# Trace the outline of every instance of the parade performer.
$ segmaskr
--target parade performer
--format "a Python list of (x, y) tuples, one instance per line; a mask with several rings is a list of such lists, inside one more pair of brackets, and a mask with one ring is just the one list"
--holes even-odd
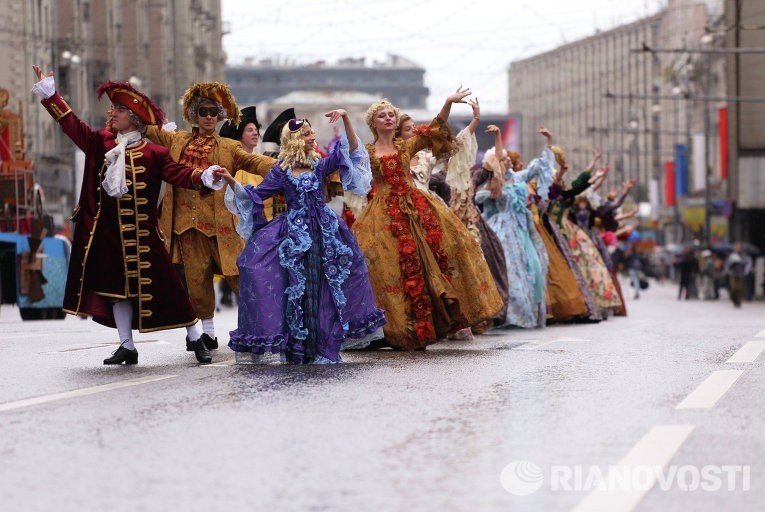
[[(229, 347), (237, 353), (237, 361), (245, 362), (241, 355), (260, 363), (262, 354), (279, 353), (286, 362), (297, 364), (339, 363), (341, 343), (346, 339), (363, 338), (378, 330), (385, 322), (385, 314), (376, 305), (364, 257), (350, 229), (325, 203), (322, 184), (333, 171), (339, 170), (344, 188), (364, 196), (370, 190), (371, 174), (368, 155), (356, 135), (345, 110), (335, 110), (326, 114), (332, 124), (342, 118), (347, 137), (335, 144), (328, 157), (320, 159), (316, 149), (315, 133), (307, 120), (292, 119), (283, 127), (278, 162), (258, 187), (243, 186), (230, 176), (224, 176), (230, 186), (226, 196), (228, 206), (239, 218), (237, 230), (248, 242), (238, 261), (241, 279), (238, 328), (232, 332)], [(285, 193), (288, 211), (267, 225), (263, 214), (263, 201), (278, 192)]]
[[(204, 196), (195, 191), (168, 186), (161, 207), (160, 226), (174, 264), (182, 265), (191, 302), (203, 325), (203, 340), (210, 350), (218, 347), (214, 324), (215, 303), (214, 274), (220, 274), (227, 280), (234, 293), (238, 294), (238, 273), (236, 258), (244, 247), (244, 241), (237, 235), (233, 216), (225, 206), (223, 190)], [(240, 170), (265, 176), (276, 161), (271, 157), (246, 152), (239, 143), (219, 136), (215, 131), (218, 122), (226, 118), (238, 125), (241, 114), (228, 85), (215, 82), (196, 83), (186, 91), (182, 101), (185, 120), (193, 126), (192, 130), (171, 132), (153, 127), (147, 128), (147, 136), (153, 141), (168, 148), (174, 160), (185, 165), (200, 167), (216, 164), (234, 171)]]
[(72, 315), (90, 315), (97, 323), (117, 328), (121, 345), (103, 364), (136, 364), (139, 357), (132, 338), (132, 329), (146, 332), (183, 327), (187, 329), (187, 345), (201, 363), (211, 363), (211, 356), (203, 342), (198, 320), (171, 262), (157, 227), (156, 208), (162, 181), (203, 194), (210, 191), (201, 184), (220, 189), (224, 182), (214, 183), (213, 170), (219, 166), (210, 166), (204, 171), (175, 163), (166, 149), (146, 140), (143, 133), (146, 127), (161, 124), (163, 113), (151, 100), (127, 83), (108, 82), (98, 87), (99, 99), (104, 93), (111, 99), (110, 122), (111, 130), (94, 130), (80, 120), (56, 90), (53, 72), (44, 77), (38, 66), (33, 66), (39, 80), (32, 91), (42, 98), (42, 103), (66, 134), (87, 155), (79, 202), (72, 217), (75, 228), (63, 309)]
[[(504, 178), (501, 172), (495, 173), (482, 167), (472, 170), (475, 164), (478, 147), (475, 132), (480, 120), (480, 106), (477, 98), (471, 105), (473, 112), (473, 118), (466, 128), (459, 132), (456, 137), (460, 150), (448, 160), (445, 182), (450, 188), (449, 206), (479, 244), (504, 304), (508, 301), (508, 283), (506, 262), (503, 247), (496, 234), (487, 224), (475, 202), (476, 191), (487, 183), (491, 196), (496, 199), (501, 194)], [(505, 322), (504, 309), (493, 321), (499, 325)]]
[[(482, 191), (476, 194), (476, 201), (485, 205), (484, 214), (487, 218), (487, 223), (497, 235), (504, 248), (509, 286), (505, 325), (527, 328), (542, 327), (546, 324), (546, 301), (545, 294), (548, 257), (543, 243), (537, 231), (530, 211), (527, 206), (528, 192), (526, 184), (532, 180), (536, 180), (539, 194), (545, 198), (552, 182), (553, 164), (553, 155), (550, 149), (550, 138), (540, 157), (532, 161), (526, 169), (518, 170), (511, 167), (512, 163), (503, 147), (501, 131), (496, 125), (490, 125), (486, 131), (495, 134), (495, 151), (488, 151), (484, 158), (484, 166), (495, 168), (494, 172), (502, 172), (505, 176), (505, 183), (499, 197), (492, 199), (489, 191)], [(549, 138), (549, 132), (540, 127), (539, 132)]]
[(399, 110), (386, 100), (379, 101), (368, 109), (365, 119), (374, 136), (374, 142), (368, 145), (374, 179), (372, 199), (353, 225), (353, 231), (368, 261), (372, 285), (378, 302), (385, 311), (388, 322), (384, 329), (385, 340), (391, 347), (410, 350), (424, 348), (451, 333), (495, 317), (504, 307), (480, 248), (464, 226), (442, 201), (418, 190), (414, 185), (409, 171), (410, 158), (425, 148), (430, 148), (437, 159), (450, 156), (456, 147), (447, 122), (452, 103), (461, 103), (471, 92), (460, 89), (448, 97), (439, 115), (429, 125), (420, 127), (416, 135), (406, 141), (394, 137), (399, 117)]
[[(554, 236), (547, 227), (548, 219), (546, 212), (547, 204), (549, 200), (549, 192), (543, 196), (539, 193), (537, 185), (533, 179), (527, 185), (530, 200), (528, 204), (536, 230), (544, 245), (547, 254), (548, 262), (546, 282), (547, 320), (559, 322), (581, 319), (587, 317), (588, 311), (586, 299), (581, 290), (572, 265), (566, 253), (555, 240)], [(524, 165), (520, 154), (511, 150), (509, 155), (513, 169), (518, 170), (523, 169)], [(552, 147), (552, 135), (546, 128), (543, 134), (547, 140), (548, 146)]]
[[(255, 153), (260, 141), (260, 135), (261, 125), (257, 118), (256, 106), (249, 106), (241, 109), (241, 117), (238, 125), (234, 123), (230, 120), (226, 120), (222, 125), (219, 131), (220, 137), (225, 137), (240, 142), (244, 150), (248, 153)], [(234, 176), (235, 180), (243, 185), (248, 185), (257, 186), (263, 181), (263, 177), (243, 170), (237, 170)], [(273, 199), (269, 199), (264, 202), (264, 214), (267, 220), (271, 220), (274, 214), (273, 209)]]
[(556, 224), (567, 241), (573, 260), (580, 271), (584, 282), (593, 296), (598, 311), (592, 308), (590, 314), (596, 318), (606, 319), (612, 310), (619, 308), (622, 304), (610, 274), (596, 246), (587, 232), (583, 230), (574, 222), (569, 219), (568, 213), (575, 200), (576, 196), (584, 192), (603, 174), (604, 170), (599, 170), (595, 175), (591, 174), (595, 164), (600, 157), (600, 152), (596, 151), (593, 160), (584, 172), (579, 175), (572, 183), (571, 188), (563, 188), (563, 174), (568, 167), (563, 150), (555, 145), (553, 149), (556, 161), (562, 169), (556, 177), (557, 186), (554, 193), (556, 200), (552, 202), (548, 209), (551, 213), (551, 221)]

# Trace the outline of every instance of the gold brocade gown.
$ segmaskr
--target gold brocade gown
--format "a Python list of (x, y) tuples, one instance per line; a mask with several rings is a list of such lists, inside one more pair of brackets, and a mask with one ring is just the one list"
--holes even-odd
[(461, 222), (443, 202), (419, 191), (414, 185), (409, 171), (409, 159), (422, 149), (430, 148), (435, 156), (445, 155), (454, 149), (454, 141), (446, 124), (437, 117), (433, 122), (407, 141), (396, 139), (396, 153), (377, 158), (373, 144), (368, 146), (374, 179), (373, 196), (368, 205), (351, 228), (367, 260), (371, 283), (379, 306), (385, 310), (387, 321), (384, 330), (386, 341), (393, 347), (410, 350), (420, 348), (444, 338), (448, 334), (498, 316), (504, 306), (480, 247)]
[(544, 225), (537, 206), (533, 204), (530, 209), (535, 226), (544, 244), (548, 254), (549, 260), (546, 292), (548, 317), (556, 321), (564, 321), (587, 316), (588, 310), (584, 297), (581, 292), (575, 276), (553, 238)]

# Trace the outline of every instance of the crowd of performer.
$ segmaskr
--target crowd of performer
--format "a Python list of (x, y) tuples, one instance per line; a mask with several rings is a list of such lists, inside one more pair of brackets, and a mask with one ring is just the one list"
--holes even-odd
[[(494, 142), (477, 165), (480, 105), (467, 88), (452, 93), (431, 123), (419, 125), (384, 98), (369, 107), (364, 118), (372, 137), (366, 145), (344, 109), (327, 112), (328, 122), (344, 128), (323, 148), (309, 120), (297, 118), (292, 108), (280, 114), (262, 134), (255, 107), (239, 108), (228, 86), (218, 82), (197, 83), (182, 98), (183, 116), (190, 130), (178, 130), (151, 99), (128, 83), (107, 82), (97, 89), (111, 101), (105, 128), (97, 130), (80, 121), (56, 88), (55, 77), (34, 67), (38, 80), (32, 91), (86, 157), (79, 203), (72, 216), (75, 230), (64, 304), (65, 311), (117, 329), (120, 346), (103, 364), (136, 364), (139, 356), (131, 333), (186, 327), (186, 346), (200, 364), (210, 363), (218, 344), (215, 328), (215, 275), (238, 297), (238, 326), (226, 336), (238, 363), (328, 364), (341, 362), (343, 350), (425, 350), (428, 345), (445, 340), (470, 340), (489, 329), (540, 328), (551, 322), (598, 322), (627, 312), (610, 253), (631, 232), (621, 208), (635, 181), (600, 195), (609, 168), (600, 165), (598, 150), (585, 170), (572, 178), (564, 151), (545, 127), (539, 127), (539, 154), (527, 164), (519, 153), (505, 150), (500, 127), (489, 125)], [(448, 122), (453, 105), (467, 103), (472, 110), (473, 120), (455, 136)]]

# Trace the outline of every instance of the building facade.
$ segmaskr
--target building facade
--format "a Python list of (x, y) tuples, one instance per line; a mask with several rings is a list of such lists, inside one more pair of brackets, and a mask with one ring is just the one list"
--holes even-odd
[[(729, 172), (729, 194), (735, 205), (731, 230), (732, 240), (751, 242), (765, 252), (765, 173), (765, 91), (762, 86), (765, 81), (765, 53), (731, 53), (726, 56), (726, 80), (731, 95), (740, 99), (750, 98), (754, 101), (738, 101), (729, 103), (727, 108), (728, 148), (726, 161)], [(748, 2), (740, 0), (725, 0), (725, 25), (730, 28), (726, 34), (726, 48), (765, 48), (765, 5), (761, 2)]]
[(248, 61), (243, 65), (227, 67), (226, 76), (239, 103), (246, 105), (251, 105), (268, 103), (294, 92), (314, 92), (322, 94), (341, 92), (362, 92), (379, 98), (386, 97), (393, 103), (404, 110), (425, 108), (429, 89), (424, 86), (424, 68), (405, 58), (389, 54), (386, 60), (367, 65), (365, 58), (355, 59), (351, 58), (343, 59), (332, 65), (322, 61), (307, 65), (299, 65), (271, 59), (262, 60), (256, 63)]
[(97, 101), (95, 91), (98, 84), (109, 80), (129, 81), (150, 95), (166, 111), (168, 118), (182, 124), (180, 98), (187, 87), (197, 81), (224, 79), (225, 57), (222, 48), (221, 0), (170, 0), (163, 2), (148, 0), (39, 0), (32, 2), (0, 1), (0, 68), (2, 72), (0, 86), (11, 91), (11, 105), (20, 100), (24, 111), (27, 155), (36, 161), (37, 179), (46, 191), (48, 209), (60, 224), (76, 202), (82, 158), (41, 107), (30, 89), (36, 80), (31, 69), (32, 64), (54, 71), (59, 89), (82, 119), (94, 126), (103, 125), (108, 104)]
[[(650, 219), (657, 228), (665, 225), (667, 241), (680, 242), (682, 238), (705, 236), (703, 211), (699, 222), (698, 202), (704, 200), (706, 187), (714, 191), (713, 200), (724, 200), (717, 111), (725, 105), (725, 97), (724, 58), (719, 54), (698, 53), (698, 49), (722, 46), (722, 39), (709, 36), (722, 21), (721, 3), (690, 0), (669, 0), (665, 8), (653, 15), (560, 47), (540, 55), (512, 63), (509, 69), (509, 108), (521, 114), (524, 128), (520, 140), (520, 148), (524, 155), (537, 153), (539, 142), (534, 127), (546, 125), (566, 151), (574, 171), (581, 170), (590, 160), (593, 148), (601, 148), (611, 171), (606, 187), (618, 186), (624, 179), (635, 178), (638, 182), (636, 200), (651, 203)], [(681, 232), (679, 222), (689, 228)]]

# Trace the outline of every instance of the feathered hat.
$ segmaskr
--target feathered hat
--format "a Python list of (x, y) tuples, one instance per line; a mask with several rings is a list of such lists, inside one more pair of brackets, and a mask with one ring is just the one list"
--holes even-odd
[(221, 127), (219, 133), (220, 136), (236, 140), (241, 140), (245, 128), (248, 123), (254, 123), (259, 132), (261, 128), (261, 125), (257, 119), (256, 108), (255, 106), (249, 106), (241, 109), (241, 119), (238, 125), (229, 120), (225, 121)]
[(98, 100), (105, 94), (109, 97), (112, 103), (121, 105), (132, 111), (145, 125), (161, 125), (165, 116), (164, 112), (145, 95), (126, 82), (110, 82), (102, 83), (97, 89)]
[(226, 116), (233, 124), (238, 125), (241, 115), (235, 99), (228, 84), (217, 82), (203, 82), (194, 84), (186, 90), (183, 96), (183, 115), (185, 120), (192, 125), (196, 121), (189, 118), (189, 109), (193, 100), (199, 97), (209, 99), (217, 102), (222, 105), (226, 112)]

